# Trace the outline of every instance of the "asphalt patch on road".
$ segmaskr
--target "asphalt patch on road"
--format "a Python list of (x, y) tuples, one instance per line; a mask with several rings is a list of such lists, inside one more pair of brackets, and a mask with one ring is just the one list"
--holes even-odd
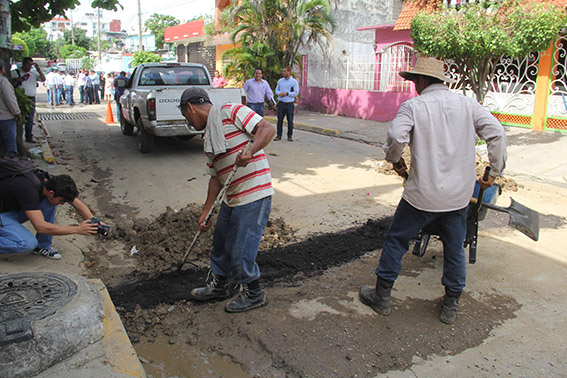
[[(354, 260), (369, 252), (383, 247), (385, 236), (391, 222), (391, 216), (377, 220), (369, 220), (362, 226), (335, 233), (328, 233), (312, 236), (303, 241), (265, 250), (261, 250), (258, 255), (257, 260), (261, 270), (261, 282), (268, 286), (284, 281), (288, 285), (293, 286), (307, 277), (322, 273), (333, 266), (339, 266)], [(180, 271), (176, 269), (171, 269), (158, 275), (150, 273), (137, 273), (137, 281), (108, 289), (115, 304), (129, 311), (138, 306), (145, 309), (155, 307), (160, 304), (172, 304), (182, 300), (191, 301), (190, 290), (195, 287), (201, 286), (207, 277), (208, 269), (204, 268), (185, 268)]]

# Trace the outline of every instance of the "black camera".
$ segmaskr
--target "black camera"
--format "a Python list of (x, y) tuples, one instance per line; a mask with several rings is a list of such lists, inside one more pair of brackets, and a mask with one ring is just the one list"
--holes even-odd
[(107, 236), (109, 232), (110, 226), (106, 225), (100, 224), (100, 219), (97, 217), (92, 217), (89, 221), (90, 224), (97, 224), (98, 228), (97, 229), (97, 234), (101, 235), (102, 236)]

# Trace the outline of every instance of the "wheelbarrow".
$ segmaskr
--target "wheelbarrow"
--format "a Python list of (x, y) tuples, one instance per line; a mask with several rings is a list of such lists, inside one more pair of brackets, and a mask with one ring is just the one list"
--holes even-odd
[[(507, 208), (494, 205), (502, 191), (501, 187), (497, 183), (485, 190), (481, 189), (480, 184), (476, 181), (473, 197), (468, 208), (466, 224), (467, 228), (464, 243), (464, 247), (469, 247), (469, 263), (473, 265), (476, 261), (478, 232), (478, 227), (479, 221), (485, 220), (488, 209), (508, 213), (510, 217), (508, 225), (520, 231), (533, 240), (537, 241), (539, 237), (539, 213), (515, 201), (511, 197), (511, 205)], [(417, 256), (422, 257), (425, 253), (431, 236), (439, 236), (439, 232), (435, 223), (431, 223), (422, 229), (414, 238), (415, 242), (412, 253)], [(488, 166), (484, 174), (484, 180), (488, 179), (489, 167)]]

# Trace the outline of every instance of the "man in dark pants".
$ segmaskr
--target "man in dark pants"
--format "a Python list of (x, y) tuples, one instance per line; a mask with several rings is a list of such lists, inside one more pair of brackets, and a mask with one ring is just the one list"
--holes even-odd
[(443, 82), (455, 82), (444, 75), (444, 62), (436, 59), (420, 57), (413, 71), (400, 72), (402, 78), (413, 81), (419, 96), (403, 103), (388, 130), (387, 142), (384, 146), (386, 160), (392, 163), (396, 172), (403, 176), (407, 168), (401, 155), (405, 145), (409, 143), (411, 151), (411, 167), (402, 198), (397, 208), (388, 233), (376, 273), (377, 279), (375, 289), (364, 285), (359, 292), (360, 300), (381, 315), (388, 315), (390, 311), (390, 295), (393, 285), (401, 270), (401, 259), (409, 248), (410, 239), (428, 224), (436, 222), (443, 245), (444, 263), (442, 282), (445, 288), (440, 321), (450, 324), (456, 320), (459, 298), (465, 285), (466, 271), (466, 260), (463, 246), (466, 232), (466, 220), (468, 204), (473, 193), (476, 176), (475, 167), (477, 135), (487, 143), (491, 169), (489, 180), (478, 179), (482, 188), (489, 188), (505, 167), (507, 142), (503, 127), (487, 110), (474, 99), (451, 92)]
[(28, 96), (32, 102), (32, 106), (28, 115), (25, 121), (25, 142), (34, 143), (33, 132), (34, 118), (36, 103), (36, 95), (38, 82), (44, 82), (46, 79), (44, 74), (41, 70), (37, 63), (35, 63), (31, 57), (25, 57), (22, 62), (22, 68), (13, 70), (11, 73), (12, 78), (15, 87), (20, 87), (24, 88), (26, 96)]
[(293, 128), (294, 106), (295, 98), (299, 93), (299, 84), (291, 75), (291, 67), (287, 66), (283, 70), (283, 77), (278, 81), (275, 92), (278, 97), (277, 112), (277, 134), (274, 140), (277, 141), (281, 140), (283, 132), (283, 123), (284, 115), (287, 119), (288, 127), (287, 137), (288, 141), (293, 141), (292, 134), (293, 136)]

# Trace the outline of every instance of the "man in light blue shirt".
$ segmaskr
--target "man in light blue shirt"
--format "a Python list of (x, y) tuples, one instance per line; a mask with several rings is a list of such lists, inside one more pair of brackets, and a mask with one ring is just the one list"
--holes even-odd
[(244, 85), (244, 89), (247, 94), (247, 106), (262, 117), (264, 116), (264, 107), (265, 97), (267, 97), (270, 105), (275, 105), (275, 102), (273, 94), (268, 82), (262, 79), (263, 75), (263, 70), (260, 68), (256, 68), (254, 78), (246, 81)]
[(299, 85), (296, 79), (291, 76), (291, 67), (287, 66), (283, 70), (283, 77), (278, 82), (275, 92), (278, 96), (277, 113), (277, 134), (274, 140), (277, 141), (281, 140), (283, 132), (283, 119), (285, 115), (288, 123), (288, 141), (292, 141), (294, 108), (295, 97), (299, 94)]

